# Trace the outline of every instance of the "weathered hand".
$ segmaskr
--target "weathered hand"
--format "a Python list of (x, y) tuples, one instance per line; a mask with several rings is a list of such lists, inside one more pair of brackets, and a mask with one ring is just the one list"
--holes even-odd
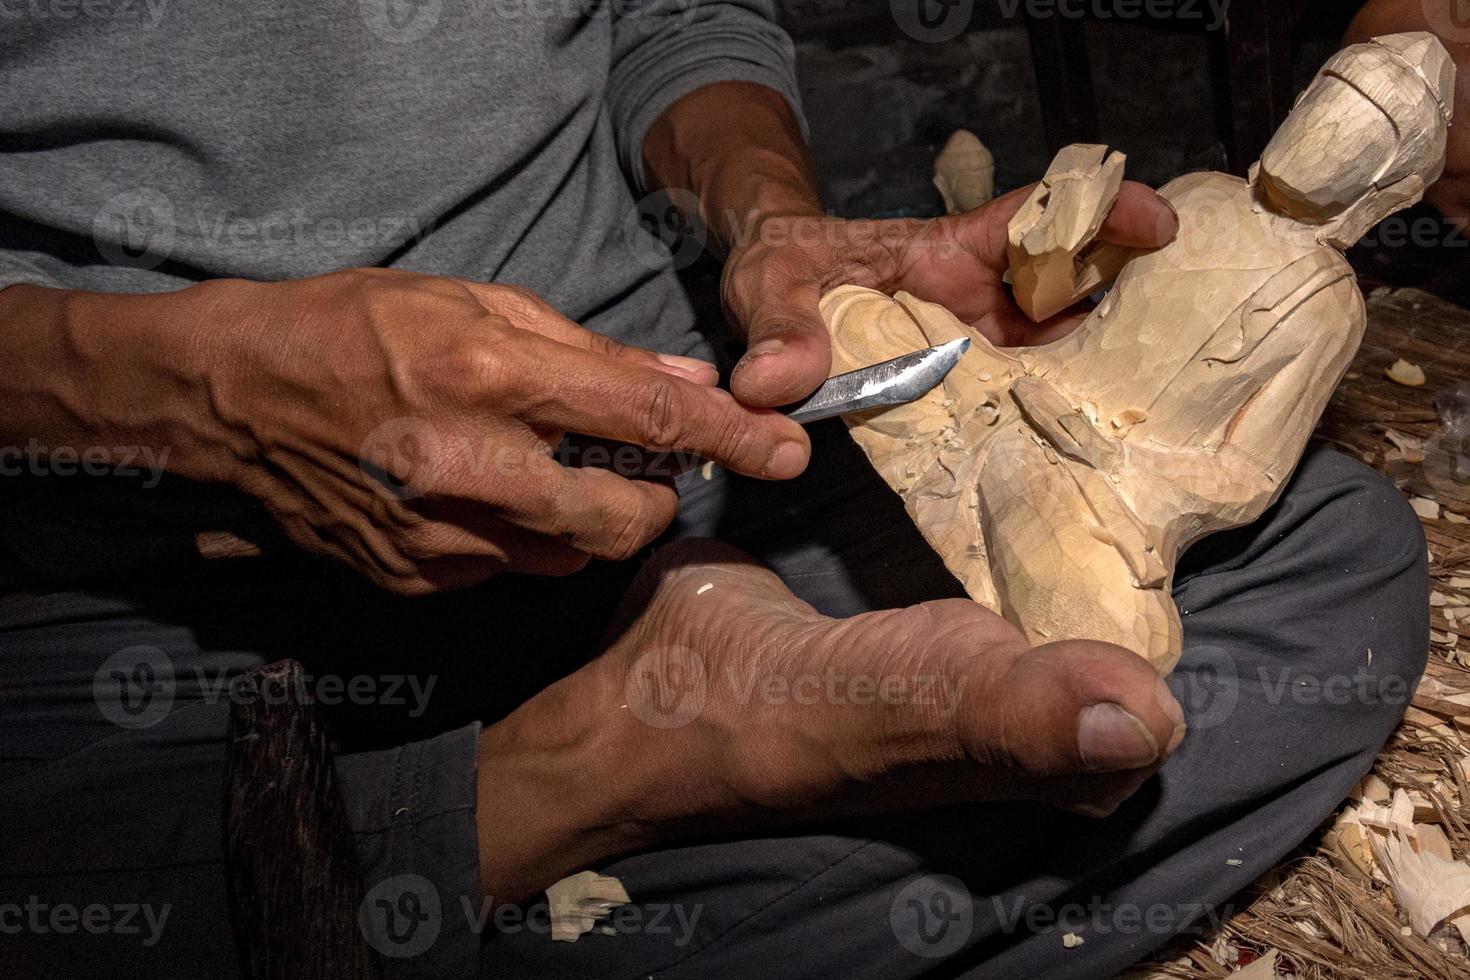
[(790, 592), (777, 576), (729, 546), (685, 539), (660, 549), (627, 595), (624, 623), (603, 655), (525, 703), (481, 735), (478, 820), (484, 893), (512, 897), (530, 894), (578, 868), (596, 867), (610, 856), (694, 835), (975, 801), (1035, 800), (1096, 817), (1109, 814), (1144, 784), (1185, 738), (1183, 711), (1155, 671), (1141, 657), (1106, 643), (1073, 640), (1030, 648), (1014, 626), (975, 603), (955, 598), (835, 620), (822, 616)]
[(619, 559), (633, 554), (664, 529), (677, 512), (676, 492), (665, 483), (628, 477), (604, 468), (565, 466), (552, 455), (565, 433), (574, 432), (653, 449), (695, 453), (748, 475), (787, 479), (804, 469), (810, 448), (801, 427), (770, 411), (746, 409), (717, 387), (712, 365), (627, 347), (571, 323), (526, 290), (385, 270), (357, 270), (286, 283), (213, 282), (197, 287), (212, 322), (227, 324), (224, 340), (211, 336), (201, 387), (209, 393), (198, 429), (224, 463), (222, 475), (259, 500), (294, 543), (307, 550), (339, 559), (393, 592), (412, 594), (471, 584), (504, 569), (553, 575), (576, 571), (592, 557)]
[[(728, 315), (745, 333), (750, 347), (734, 373), (733, 391), (745, 404), (767, 406), (786, 404), (805, 396), (828, 376), (831, 364), (828, 334), (816, 306), (823, 293), (846, 282), (891, 292), (903, 290), (946, 307), (998, 345), (1039, 344), (1064, 335), (1081, 321), (1081, 312), (1067, 311), (1037, 325), (1030, 322), (1013, 301), (1003, 278), (1007, 268), (1006, 225), (1032, 190), (1026, 186), (967, 213), (928, 220), (905, 219), (853, 221), (827, 217), (773, 214), (762, 218), (731, 250), (723, 275), (722, 296)], [(1178, 229), (1178, 219), (1166, 202), (1142, 183), (1125, 182), (1098, 238), (1133, 248), (1154, 249), (1170, 242)]]

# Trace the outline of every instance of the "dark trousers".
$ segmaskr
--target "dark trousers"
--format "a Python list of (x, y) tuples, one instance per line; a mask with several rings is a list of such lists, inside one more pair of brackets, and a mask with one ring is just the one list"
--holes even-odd
[[(387, 958), (390, 975), (474, 975), (518, 977), (1110, 976), (1180, 932), (1205, 929), (1231, 912), (1231, 896), (1290, 851), (1334, 810), (1392, 731), (1424, 666), (1428, 632), (1426, 554), (1418, 522), (1393, 486), (1332, 451), (1311, 450), (1276, 506), (1253, 526), (1207, 538), (1184, 557), (1174, 593), (1184, 618), (1185, 653), (1171, 680), (1192, 730), (1163, 771), (1111, 818), (1095, 821), (1028, 804), (965, 806), (751, 836), (743, 834), (624, 857), (600, 869), (620, 877), (634, 901), (602, 931), (568, 944), (549, 941), (543, 908), (487, 913), (473, 886), (473, 722), (493, 720), (590, 656), (630, 569), (602, 565), (565, 581), (506, 577), (465, 592), (410, 601), (388, 599), (346, 576), (291, 558), (178, 568), (86, 589), (13, 592), (0, 602), (0, 975), (228, 977), (238, 972), (225, 907), (221, 823), (226, 678), (282, 655), (303, 660), (345, 756), (340, 764), (370, 891), (419, 881), (434, 892), (436, 920)], [(834, 616), (961, 593), (837, 425), (818, 426), (814, 471), (790, 485), (688, 475), (680, 531), (731, 540), (771, 564), (798, 595)]]

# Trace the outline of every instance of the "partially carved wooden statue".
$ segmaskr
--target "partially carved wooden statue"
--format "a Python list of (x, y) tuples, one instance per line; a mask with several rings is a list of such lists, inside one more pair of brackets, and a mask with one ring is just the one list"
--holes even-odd
[(1366, 318), (1362, 298), (1342, 251), (1386, 215), (1417, 201), (1442, 168), (1454, 86), (1454, 65), (1433, 35), (1390, 35), (1344, 49), (1325, 64), (1245, 180), (1219, 173), (1194, 173), (1172, 181), (1159, 191), (1180, 213), (1180, 235), (1164, 249), (1132, 256), (1091, 242), (1119, 187), (1123, 158), (1100, 147), (1065, 148), (1010, 226), (1010, 254), (1017, 301), (1032, 318), (1042, 319), (1117, 277), (1112, 289), (1075, 332), (1043, 347), (997, 348), (938, 304), (848, 285), (826, 294), (821, 308), (834, 337), (835, 373), (961, 336), (972, 338), (971, 349), (942, 386), (916, 403), (848, 418), (852, 434), (884, 479), (902, 496), (915, 523), (974, 599), (1008, 617), (1035, 643), (1071, 638), (1100, 639), (1134, 649), (1166, 673), (1181, 655), (1181, 624), (1169, 590), (1181, 550), (1205, 534), (1251, 522), (1273, 502), (1299, 459), (1317, 419), (1359, 344)]

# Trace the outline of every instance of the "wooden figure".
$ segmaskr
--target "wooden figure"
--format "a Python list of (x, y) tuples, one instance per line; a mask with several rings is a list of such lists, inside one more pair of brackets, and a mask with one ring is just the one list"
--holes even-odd
[(1298, 460), (1326, 402), (1357, 349), (1366, 320), (1362, 297), (1342, 250), (1386, 215), (1415, 202), (1442, 169), (1453, 91), (1454, 65), (1433, 35), (1417, 33), (1379, 37), (1336, 53), (1314, 79), (1245, 181), (1222, 173), (1193, 173), (1174, 180), (1159, 191), (1180, 214), (1180, 234), (1164, 249), (1128, 256), (1089, 246), (1121, 181), (1122, 158), (1092, 146), (1064, 148), (1009, 230), (1017, 303), (1038, 320), (1082, 297), (1121, 268), (1112, 289), (1075, 332), (1041, 347), (998, 348), (942, 307), (910, 296), (844, 285), (823, 296), (822, 311), (834, 337), (834, 374), (963, 335), (974, 343), (944, 384), (916, 403), (849, 417), (850, 431), (883, 478), (902, 496), (912, 519), (974, 599), (1015, 622), (1033, 643), (1087, 637), (1132, 648), (1166, 673), (1181, 654), (1181, 624), (1170, 594), (1174, 566), (1181, 551), (1206, 534), (1254, 521), (1275, 500)]

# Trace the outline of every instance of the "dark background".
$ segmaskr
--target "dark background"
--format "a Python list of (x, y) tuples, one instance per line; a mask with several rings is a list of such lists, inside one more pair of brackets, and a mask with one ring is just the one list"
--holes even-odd
[[(783, 24), (796, 42), (799, 79), (823, 204), (844, 217), (940, 214), (941, 201), (931, 182), (933, 159), (955, 128), (975, 131), (995, 155), (997, 195), (1039, 179), (1050, 159), (1037, 80), (1021, 6), (976, 0), (966, 29), (951, 41), (917, 41), (900, 28), (889, 0), (780, 0)], [(1096, 139), (1127, 153), (1127, 176), (1157, 186), (1187, 171), (1227, 168), (1217, 120), (1222, 100), (1230, 99), (1210, 72), (1210, 36), (1201, 28), (1214, 17), (1202, 1), (1195, 6), (1203, 16), (1190, 22), (1082, 19), (1099, 129)], [(1367, 285), (1416, 285), (1470, 306), (1470, 242), (1445, 225), (1432, 247), (1412, 243), (1360, 245), (1349, 254)], [(1290, 45), (1293, 92), (1300, 91), (1333, 50), (1360, 4), (1351, 0), (1311, 0), (1302, 4)], [(1402, 217), (1438, 221), (1435, 211), (1422, 204)], [(1290, 0), (1234, 0), (1234, 5), (1294, 2)]]

